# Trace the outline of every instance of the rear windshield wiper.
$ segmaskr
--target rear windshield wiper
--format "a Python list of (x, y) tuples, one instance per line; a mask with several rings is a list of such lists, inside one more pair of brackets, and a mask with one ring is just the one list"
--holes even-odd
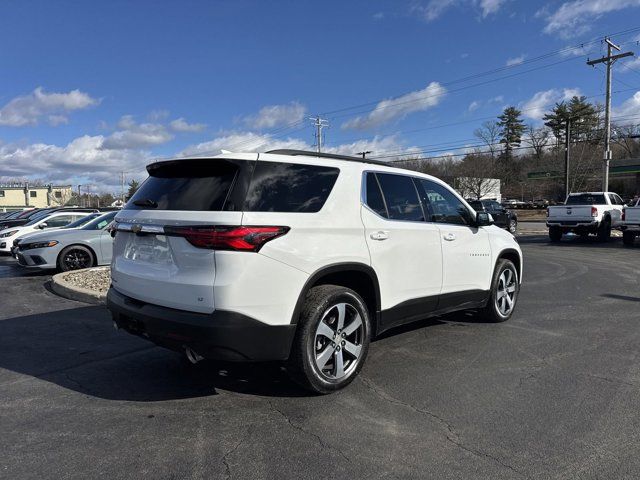
[(157, 208), (158, 204), (154, 200), (148, 199), (141, 199), (133, 202), (133, 204), (137, 206), (144, 207)]

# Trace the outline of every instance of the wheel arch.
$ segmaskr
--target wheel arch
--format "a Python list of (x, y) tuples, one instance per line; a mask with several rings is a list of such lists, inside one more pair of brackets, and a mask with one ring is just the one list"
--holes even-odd
[(80, 246), (85, 248), (89, 250), (93, 258), (95, 264), (97, 267), (98, 262), (98, 258), (96, 253), (94, 249), (89, 245), (83, 243), (79, 243), (77, 242), (66, 246), (59, 251), (56, 261), (56, 263), (59, 267), (60, 263), (60, 260), (63, 253), (64, 252), (70, 248)]
[(518, 276), (519, 281), (522, 282), (522, 257), (520, 253), (516, 249), (508, 248), (509, 249), (502, 250), (498, 256), (496, 260), (496, 265), (499, 260), (504, 259), (510, 260), (515, 265)]
[(340, 263), (323, 267), (312, 274), (305, 283), (300, 293), (293, 312), (291, 320), (291, 324), (297, 324), (301, 310), (308, 292), (312, 288), (319, 285), (333, 284), (352, 289), (362, 297), (370, 312), (374, 334), (377, 329), (381, 302), (380, 297), (380, 289), (377, 276), (373, 268), (368, 265), (359, 263)]

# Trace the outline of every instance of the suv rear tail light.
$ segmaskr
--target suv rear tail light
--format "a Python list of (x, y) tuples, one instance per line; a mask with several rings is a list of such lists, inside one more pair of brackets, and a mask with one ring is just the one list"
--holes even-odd
[(184, 237), (188, 242), (197, 247), (218, 250), (246, 251), (255, 252), (259, 251), (262, 246), (269, 241), (285, 234), (289, 231), (289, 227), (279, 226), (165, 226), (165, 232), (167, 235)]
[(593, 217), (597, 217), (598, 215), (598, 209), (595, 207), (591, 207), (591, 216)]

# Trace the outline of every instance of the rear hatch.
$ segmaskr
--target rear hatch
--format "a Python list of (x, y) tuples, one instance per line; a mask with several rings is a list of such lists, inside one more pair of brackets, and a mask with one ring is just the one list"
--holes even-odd
[(235, 155), (233, 159), (196, 159), (161, 162), (148, 166), (149, 177), (117, 216), (112, 266), (112, 286), (123, 294), (147, 303), (196, 312), (210, 313), (214, 310), (215, 252), (211, 245), (202, 246), (203, 233), (210, 236), (210, 228), (215, 225), (218, 230), (242, 225), (242, 202), (258, 155)]

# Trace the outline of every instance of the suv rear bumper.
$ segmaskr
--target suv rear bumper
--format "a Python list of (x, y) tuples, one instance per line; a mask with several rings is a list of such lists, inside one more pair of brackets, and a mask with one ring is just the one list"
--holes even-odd
[(144, 303), (119, 293), (112, 286), (107, 293), (107, 305), (117, 326), (132, 334), (145, 338), (160, 346), (183, 353), (187, 347), (206, 358), (233, 361), (261, 361), (284, 360), (288, 358), (295, 331), (296, 325), (269, 325), (239, 313), (219, 310), (209, 314), (190, 312)]

